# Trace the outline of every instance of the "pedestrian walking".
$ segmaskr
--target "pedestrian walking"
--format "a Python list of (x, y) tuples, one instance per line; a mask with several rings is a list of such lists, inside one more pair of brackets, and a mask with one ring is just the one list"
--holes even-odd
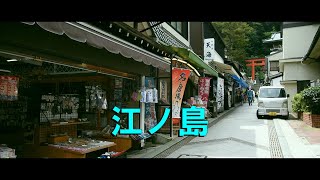
[(253, 94), (253, 90), (251, 88), (251, 86), (247, 92), (248, 102), (250, 107), (252, 104)]
[(247, 101), (247, 93), (248, 89), (249, 88), (245, 89), (242, 91), (243, 95), (243, 102), (246, 103)]

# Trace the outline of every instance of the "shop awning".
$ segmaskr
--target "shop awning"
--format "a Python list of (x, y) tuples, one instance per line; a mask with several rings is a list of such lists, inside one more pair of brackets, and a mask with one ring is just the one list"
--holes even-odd
[(189, 49), (182, 48), (171, 46), (167, 46), (171, 49), (179, 56), (184, 59), (184, 60), (189, 62), (191, 64), (195, 65), (200, 68), (202, 68), (206, 70), (206, 73), (210, 74), (210, 75), (218, 77), (218, 72), (203, 61), (199, 56)]
[(222, 63), (215, 61), (210, 61), (209, 64), (212, 67), (216, 66), (224, 73), (228, 73), (234, 75), (236, 75), (239, 79), (240, 77), (236, 71), (233, 67), (227, 64)]
[(244, 81), (240, 78), (235, 75), (232, 75), (232, 78), (239, 83), (241, 87), (246, 88), (248, 88), (249, 87), (245, 81)]
[(51, 32), (55, 34), (61, 35), (65, 34), (67, 36), (71, 39), (79, 42), (86, 43), (92, 46), (100, 49), (104, 48), (112, 53), (119, 54), (127, 58), (131, 58), (138, 62), (142, 62), (145, 64), (170, 72), (170, 61), (165, 59), (139, 47), (135, 45), (114, 36), (106, 32), (92, 26), (86, 23), (80, 22), (22, 22), (29, 25), (38, 25), (45, 30)]

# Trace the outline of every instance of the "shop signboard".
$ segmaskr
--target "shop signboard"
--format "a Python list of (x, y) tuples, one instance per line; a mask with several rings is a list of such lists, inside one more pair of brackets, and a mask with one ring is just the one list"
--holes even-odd
[(172, 71), (172, 115), (173, 123), (176, 124), (178, 123), (181, 117), (180, 116), (181, 105), (185, 89), (188, 79), (190, 75), (190, 70), (188, 69), (173, 68)]
[(5, 101), (13, 101), (18, 100), (18, 89), (19, 77), (13, 76), (0, 76), (0, 100)]
[(168, 96), (167, 89), (167, 81), (162, 79), (161, 81), (160, 79), (160, 99), (162, 102), (167, 104), (168, 103), (167, 94)]
[(199, 79), (199, 83), (198, 94), (202, 101), (203, 101), (204, 107), (208, 108), (207, 107), (208, 102), (210, 87), (210, 82), (211, 78), (209, 77), (200, 77)]
[(214, 38), (207, 38), (209, 39), (205, 39), (204, 42), (204, 61), (207, 63), (214, 60), (215, 50), (215, 43)]
[(217, 103), (217, 108), (218, 112), (222, 112), (224, 109), (224, 79), (219, 77), (218, 76), (217, 87), (217, 93), (216, 97)]

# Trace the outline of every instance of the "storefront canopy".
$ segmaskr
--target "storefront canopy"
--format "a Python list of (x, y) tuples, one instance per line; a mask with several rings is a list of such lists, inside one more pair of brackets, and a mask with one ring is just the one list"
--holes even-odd
[(239, 83), (242, 88), (248, 88), (249, 87), (246, 82), (241, 79), (235, 75), (232, 75), (232, 77), (235, 81)]
[(196, 54), (192, 51), (188, 49), (171, 46), (168, 47), (171, 49), (179, 56), (190, 63), (191, 64), (196, 65), (197, 67), (205, 69), (207, 73), (213, 76), (219, 77), (218, 76), (218, 72), (207, 64)]
[(210, 61), (209, 64), (211, 67), (216, 66), (221, 70), (221, 72), (225, 73), (229, 73), (230, 74), (235, 75), (239, 78), (240, 77), (236, 71), (233, 67), (227, 64), (222, 63), (215, 61)]
[(86, 23), (78, 22), (24, 22), (25, 24), (32, 25), (38, 24), (42, 28), (47, 31), (51, 32), (55, 34), (61, 35), (65, 34), (67, 36), (71, 39), (79, 42), (86, 43), (92, 46), (100, 49), (104, 48), (110, 52), (116, 54), (120, 54), (127, 58), (131, 58), (138, 62), (142, 62), (145, 64), (170, 72), (170, 61), (165, 59), (139, 47), (123, 40), (90, 25)]

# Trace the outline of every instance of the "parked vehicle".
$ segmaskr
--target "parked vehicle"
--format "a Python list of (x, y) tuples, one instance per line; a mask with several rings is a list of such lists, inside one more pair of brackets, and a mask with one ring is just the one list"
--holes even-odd
[(258, 99), (258, 108), (256, 114), (258, 119), (261, 119), (262, 117), (269, 116), (273, 117), (280, 116), (284, 118), (284, 119), (288, 119), (289, 115), (288, 106), (288, 100), (289, 94), (286, 94), (284, 87), (270, 86), (263, 86), (259, 88)]

